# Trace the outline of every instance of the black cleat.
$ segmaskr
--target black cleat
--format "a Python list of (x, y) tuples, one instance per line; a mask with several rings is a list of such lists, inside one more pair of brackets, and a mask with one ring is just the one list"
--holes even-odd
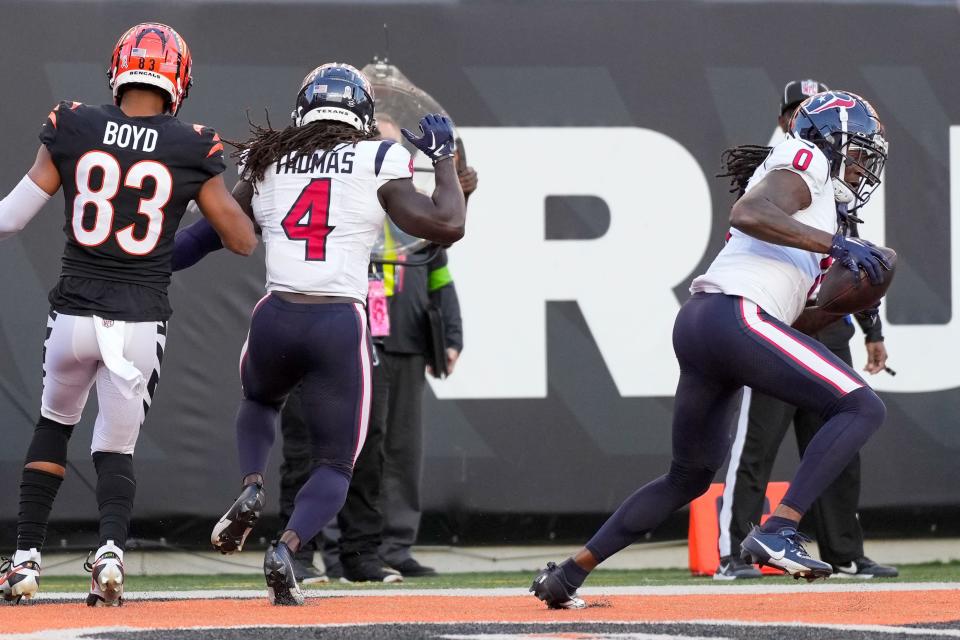
[(578, 597), (576, 588), (567, 582), (560, 567), (553, 562), (549, 562), (546, 568), (535, 578), (529, 591), (533, 593), (540, 600), (546, 603), (550, 609), (581, 609), (586, 607), (586, 603)]
[(383, 563), (376, 554), (359, 554), (350, 556), (345, 559), (341, 556), (342, 575), (340, 582), (345, 583), (376, 582), (389, 584), (403, 582), (403, 576), (396, 570), (383, 566)]
[(329, 583), (329, 578), (325, 572), (321, 571), (316, 567), (306, 558), (297, 557), (296, 553), (293, 557), (294, 576), (298, 584), (307, 585), (321, 583)]
[(744, 563), (741, 558), (732, 555), (721, 558), (718, 568), (714, 574), (713, 579), (719, 581), (725, 581), (762, 578), (763, 573), (751, 564)]
[(214, 527), (211, 536), (211, 542), (214, 548), (225, 554), (241, 551), (247, 537), (257, 522), (265, 504), (265, 494), (261, 484), (252, 484), (245, 487), (235, 502)]
[(263, 569), (268, 591), (268, 598), (272, 604), (285, 606), (300, 605), (304, 604), (304, 597), (297, 583), (293, 563), (293, 555), (285, 543), (281, 542), (271, 542), (267, 549), (264, 559)]
[(414, 557), (410, 557), (397, 564), (391, 564), (390, 567), (399, 572), (404, 578), (411, 577), (434, 577), (438, 575), (437, 571), (434, 568), (422, 565)]
[(899, 572), (896, 567), (879, 564), (867, 557), (862, 557), (853, 561), (846, 565), (833, 565), (834, 572), (831, 577), (836, 578), (854, 578), (861, 579), (884, 578), (894, 578), (899, 576)]

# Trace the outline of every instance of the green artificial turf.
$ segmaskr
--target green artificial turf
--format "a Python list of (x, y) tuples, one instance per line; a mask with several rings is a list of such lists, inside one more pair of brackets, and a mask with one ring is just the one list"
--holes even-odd
[[(368, 583), (350, 585), (334, 581), (329, 584), (307, 585), (311, 589), (348, 589), (353, 588), (395, 590), (408, 588), (423, 589), (515, 587), (528, 587), (533, 577), (533, 572), (443, 573), (437, 577), (408, 579), (404, 583), (387, 585)], [(679, 569), (623, 570), (601, 570), (596, 571), (587, 582), (587, 586), (631, 586), (686, 585), (771, 584), (794, 583), (787, 576), (768, 576), (757, 582), (733, 581), (715, 582), (709, 577), (691, 577), (688, 571)], [(128, 576), (127, 589), (133, 591), (182, 591), (206, 589), (263, 589), (263, 581), (256, 571), (247, 574)], [(960, 582), (960, 562), (900, 565), (901, 578), (881, 580), (885, 582)], [(43, 591), (85, 591), (89, 585), (89, 578), (80, 576), (43, 576), (41, 586)]]

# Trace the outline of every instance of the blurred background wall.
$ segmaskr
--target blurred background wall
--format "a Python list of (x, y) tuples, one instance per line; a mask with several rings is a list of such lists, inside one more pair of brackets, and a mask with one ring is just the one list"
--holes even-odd
[[(449, 253), (463, 306), (466, 346), (456, 375), (427, 389), (426, 510), (463, 524), (473, 516), (547, 518), (542, 535), (557, 529), (557, 520), (610, 512), (630, 491), (666, 470), (669, 458), (672, 392), (677, 372), (670, 345), (671, 324), (691, 279), (704, 269), (722, 245), (731, 198), (726, 182), (715, 178), (722, 149), (740, 143), (767, 144), (776, 124), (779, 91), (788, 80), (811, 77), (871, 99), (886, 125), (891, 148), (884, 188), (865, 214), (864, 237), (897, 248), (899, 273), (884, 306), (890, 364), (899, 374), (873, 379), (889, 408), (888, 422), (863, 451), (863, 506), (872, 510), (937, 509), (960, 505), (957, 456), (960, 451), (960, 331), (953, 311), (960, 295), (959, 225), (950, 193), (960, 186), (960, 151), (952, 133), (960, 118), (960, 86), (954, 61), (960, 26), (955, 2), (608, 2), (544, 0), (463, 2), (58, 2), (0, 1), (0, 192), (12, 188), (32, 162), (41, 122), (58, 99), (108, 103), (105, 70), (114, 40), (132, 23), (159, 20), (177, 27), (193, 50), (195, 83), (180, 118), (213, 126), (230, 140), (245, 136), (248, 118), (285, 125), (302, 76), (320, 62), (341, 61), (363, 66), (376, 54), (385, 55), (454, 116), (481, 184), (470, 205), (467, 238)], [(262, 252), (247, 260), (223, 252), (176, 276), (170, 293), (175, 310), (158, 395), (140, 438), (136, 517), (163, 530), (164, 523), (201, 522), (204, 529), (234, 497), (238, 481), (232, 423), (239, 396), (237, 362), (252, 307), (263, 291)], [(64, 206), (59, 195), (23, 234), (0, 245), (0, 480), (0, 521), (16, 520), (19, 471), (39, 405), (47, 291), (58, 277)], [(93, 400), (70, 446), (72, 470), (54, 509), (63, 538), (95, 513), (88, 435), (97, 407)], [(796, 461), (795, 445), (788, 437), (773, 479), (787, 479)]]

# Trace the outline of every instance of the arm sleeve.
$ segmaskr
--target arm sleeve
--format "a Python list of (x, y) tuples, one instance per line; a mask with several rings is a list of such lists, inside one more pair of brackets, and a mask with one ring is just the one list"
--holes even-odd
[(389, 141), (382, 141), (376, 151), (374, 159), (374, 173), (376, 177), (378, 189), (389, 180), (413, 178), (413, 160), (409, 152), (400, 144)]
[(826, 188), (831, 188), (829, 181), (829, 168), (827, 160), (823, 153), (810, 143), (791, 137), (774, 147), (770, 154), (764, 162), (764, 166), (768, 172), (779, 170), (784, 170), (792, 172), (800, 176), (808, 186), (812, 198), (816, 198)]
[[(176, 234), (173, 252), (172, 268), (174, 272), (193, 266), (208, 254), (212, 252), (223, 248), (222, 240), (217, 233), (205, 218), (201, 217), (198, 221), (189, 226), (182, 229)], [(191, 205), (191, 209), (196, 207)]]
[(14, 189), (0, 202), (0, 240), (3, 240), (21, 231), (37, 214), (51, 197), (37, 185), (33, 181), (29, 176), (25, 176)]
[(858, 313), (853, 315), (859, 325), (865, 336), (865, 342), (882, 342), (884, 339), (882, 329), (882, 323), (878, 315), (871, 317), (871, 315)]

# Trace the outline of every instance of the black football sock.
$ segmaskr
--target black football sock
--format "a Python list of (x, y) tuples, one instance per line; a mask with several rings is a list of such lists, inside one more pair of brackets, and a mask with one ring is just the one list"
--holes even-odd
[(565, 580), (571, 585), (576, 588), (580, 588), (589, 574), (589, 572), (578, 565), (572, 558), (568, 558), (567, 560), (561, 563), (559, 567), (563, 574)]
[(315, 467), (307, 481), (296, 495), (293, 511), (285, 529), (295, 532), (303, 545), (315, 538), (321, 530), (342, 508), (346, 498), (351, 476), (348, 464), (322, 464)]
[(690, 466), (672, 461), (669, 472), (643, 486), (626, 499), (585, 546), (600, 563), (641, 538), (645, 533), (654, 529), (671, 514), (707, 491), (716, 471), (704, 467)]
[(112, 540), (119, 548), (123, 549), (127, 538), (136, 488), (136, 483), (133, 472), (132, 455), (109, 452), (94, 452), (92, 457), (98, 474), (96, 492), (100, 514), (99, 542), (101, 546)]
[(35, 469), (24, 468), (20, 488), (19, 516), (17, 530), (17, 550), (27, 550), (34, 548), (41, 550), (45, 540), (49, 516), (63, 478), (57, 475)]
[(886, 412), (883, 402), (869, 387), (861, 387), (840, 398), (832, 408), (827, 419), (806, 448), (799, 466), (781, 503), (801, 513), (807, 512), (813, 503), (839, 475), (884, 421)]
[(791, 528), (796, 529), (798, 525), (798, 522), (790, 519), (777, 516), (772, 516), (759, 528), (765, 533), (775, 533), (784, 528)]

